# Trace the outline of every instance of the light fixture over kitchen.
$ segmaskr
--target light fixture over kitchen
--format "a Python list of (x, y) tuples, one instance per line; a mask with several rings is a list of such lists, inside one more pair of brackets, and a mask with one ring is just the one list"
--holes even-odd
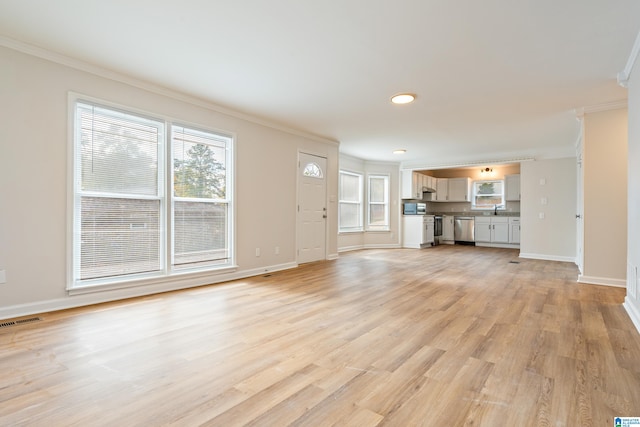
[(394, 95), (391, 99), (391, 102), (395, 104), (405, 104), (413, 102), (415, 100), (416, 96), (415, 94), (407, 93), (402, 93)]
[(402, 154), (406, 153), (407, 150), (405, 149), (397, 149), (393, 151), (393, 154)]
[(483, 174), (489, 174), (493, 172), (493, 169), (488, 167), (480, 169), (480, 172)]

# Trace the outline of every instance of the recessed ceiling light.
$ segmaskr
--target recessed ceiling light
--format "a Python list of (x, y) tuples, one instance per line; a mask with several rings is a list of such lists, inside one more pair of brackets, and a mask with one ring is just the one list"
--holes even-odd
[(406, 153), (407, 150), (405, 149), (398, 149), (393, 151), (393, 154), (402, 154)]
[(395, 104), (405, 104), (410, 103), (414, 101), (416, 97), (416, 95), (408, 93), (404, 93), (395, 95), (391, 98), (391, 102)]

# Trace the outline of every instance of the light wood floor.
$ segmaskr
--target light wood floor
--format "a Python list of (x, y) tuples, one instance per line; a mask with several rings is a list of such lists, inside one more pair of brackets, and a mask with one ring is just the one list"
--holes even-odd
[(237, 426), (376, 426), (613, 426), (613, 416), (640, 416), (640, 337), (622, 306), (625, 289), (577, 284), (574, 264), (518, 259), (515, 250), (441, 246), (425, 250), (370, 250), (342, 254), (339, 260), (306, 265), (293, 270), (217, 285), (42, 315), (43, 321), (0, 329), (0, 425), (48, 426)]

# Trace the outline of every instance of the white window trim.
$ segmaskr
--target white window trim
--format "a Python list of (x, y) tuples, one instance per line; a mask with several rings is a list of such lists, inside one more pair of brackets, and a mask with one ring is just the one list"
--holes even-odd
[[(375, 173), (367, 174), (367, 181), (366, 196), (367, 194), (366, 221), (365, 230), (368, 232), (384, 232), (390, 230), (390, 183), (391, 179), (389, 174)], [(371, 202), (370, 198), (371, 194), (371, 187), (370, 183), (372, 178), (384, 178), (386, 182), (385, 189), (385, 202)], [(371, 220), (370, 215), (370, 207), (372, 204), (383, 205), (385, 206), (385, 212), (386, 224), (382, 226), (372, 226), (370, 223)]]
[(471, 206), (471, 210), (484, 211), (493, 211), (496, 207), (479, 207), (475, 205), (476, 195), (476, 183), (493, 182), (502, 182), (502, 189), (501, 196), (502, 202), (497, 209), (498, 211), (502, 211), (506, 210), (505, 191), (505, 179), (486, 179), (484, 180), (476, 180), (472, 182)]
[[(191, 123), (158, 113), (154, 113), (74, 92), (69, 92), (67, 102), (67, 213), (67, 291), (71, 295), (166, 283), (178, 277), (187, 279), (233, 272), (237, 270), (235, 242), (236, 237), (235, 189), (235, 147), (236, 137), (235, 133), (207, 126)], [(78, 281), (74, 270), (79, 263), (79, 251), (76, 247), (75, 235), (80, 232), (75, 220), (75, 209), (79, 171), (76, 162), (76, 106), (80, 101), (134, 115), (138, 115), (164, 122), (164, 147), (159, 152), (158, 162), (159, 167), (158, 178), (159, 192), (158, 196), (137, 195), (133, 197), (127, 195), (111, 194), (118, 197), (156, 200), (160, 199), (160, 219), (164, 234), (161, 240), (161, 264), (160, 271)], [(171, 160), (171, 125), (182, 126), (215, 134), (228, 139), (226, 149), (227, 153), (226, 172), (230, 177), (227, 181), (227, 223), (229, 262), (222, 265), (172, 269), (170, 265), (171, 255), (171, 228), (169, 210), (172, 210), (173, 199), (171, 183), (167, 176), (172, 177)], [(101, 197), (108, 193), (100, 193)], [(92, 192), (85, 192), (89, 196)]]
[[(364, 184), (364, 174), (359, 172), (355, 172), (347, 170), (341, 169), (339, 172), (339, 179), (342, 174), (357, 176), (359, 179), (359, 201), (345, 201), (340, 198), (337, 205), (346, 204), (358, 204), (360, 207), (360, 217), (361, 223), (356, 227), (343, 228), (338, 223), (339, 229), (339, 234), (354, 233), (362, 233), (364, 230), (364, 202), (363, 198)], [(338, 222), (340, 216), (338, 214)]]

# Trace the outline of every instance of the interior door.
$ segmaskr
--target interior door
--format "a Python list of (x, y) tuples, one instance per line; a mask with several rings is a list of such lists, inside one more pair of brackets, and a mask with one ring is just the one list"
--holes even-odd
[(298, 170), (298, 250), (298, 263), (304, 263), (326, 259), (326, 220), (327, 216), (326, 201), (326, 158), (300, 152)]

